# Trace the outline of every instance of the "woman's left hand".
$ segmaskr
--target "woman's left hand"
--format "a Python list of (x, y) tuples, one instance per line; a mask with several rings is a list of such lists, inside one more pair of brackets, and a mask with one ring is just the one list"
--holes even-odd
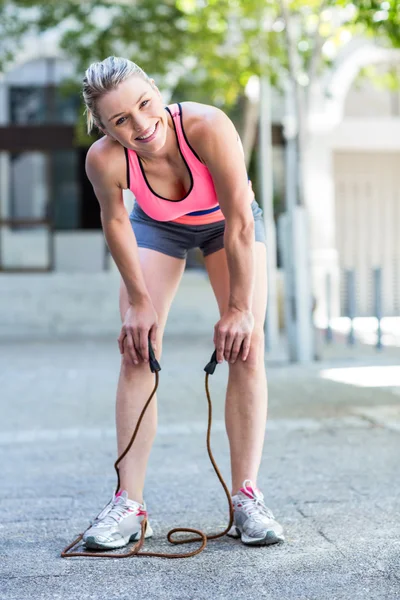
[(244, 311), (230, 307), (223, 315), (214, 328), (214, 343), (217, 353), (216, 357), (218, 362), (222, 362), (224, 358), (229, 362), (234, 363), (236, 360), (240, 351), (241, 351), (242, 360), (246, 360), (250, 350), (251, 336), (254, 326), (254, 318), (251, 311)]

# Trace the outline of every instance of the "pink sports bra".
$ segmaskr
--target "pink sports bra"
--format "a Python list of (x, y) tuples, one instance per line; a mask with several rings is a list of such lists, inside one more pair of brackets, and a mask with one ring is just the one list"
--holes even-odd
[(146, 214), (157, 221), (172, 221), (176, 223), (198, 225), (211, 223), (224, 220), (223, 214), (220, 208), (212, 177), (208, 169), (200, 160), (194, 149), (190, 145), (183, 127), (181, 104), (177, 103), (165, 108), (171, 115), (177, 140), (179, 151), (189, 172), (191, 184), (188, 193), (180, 200), (170, 200), (159, 195), (151, 187), (147, 179), (140, 159), (136, 152), (130, 149), (124, 148), (127, 162), (128, 187), (133, 193), (139, 205)]

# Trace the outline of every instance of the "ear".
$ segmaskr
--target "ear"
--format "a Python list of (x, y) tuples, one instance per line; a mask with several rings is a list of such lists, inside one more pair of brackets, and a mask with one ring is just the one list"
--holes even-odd
[(108, 137), (113, 140), (116, 138), (114, 138), (104, 129), (100, 127), (99, 128), (99, 129), (102, 133), (103, 135)]

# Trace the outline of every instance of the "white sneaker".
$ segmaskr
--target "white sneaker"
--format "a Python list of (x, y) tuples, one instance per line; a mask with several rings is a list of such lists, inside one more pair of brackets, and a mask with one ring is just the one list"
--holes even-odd
[(268, 545), (284, 541), (283, 528), (275, 519), (270, 509), (267, 508), (264, 503), (264, 497), (260, 490), (254, 487), (250, 480), (245, 480), (242, 487), (237, 494), (232, 497), (232, 501), (234, 509), (234, 523), (227, 535), (237, 538), (240, 537), (242, 542), (249, 545)]
[[(147, 514), (145, 503), (141, 504), (135, 501), (128, 499), (128, 495), (126, 491), (122, 491), (115, 495), (109, 503), (96, 518), (89, 529), (83, 534), (83, 540), (87, 548), (94, 549), (110, 549), (123, 547), (131, 541), (140, 539), (141, 531), (141, 524), (144, 518)], [(144, 538), (150, 537), (154, 534), (148, 521)]]

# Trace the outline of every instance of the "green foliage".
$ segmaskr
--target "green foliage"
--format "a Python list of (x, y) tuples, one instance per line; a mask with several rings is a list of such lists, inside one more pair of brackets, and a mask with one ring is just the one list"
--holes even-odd
[[(272, 49), (278, 54), (277, 33), (266, 34), (262, 32), (262, 16), (266, 10), (272, 11), (275, 19), (277, 7), (275, 2), (263, 3), (259, 0), (224, 0), (201, 2), (194, 0), (139, 0), (128, 2), (101, 0), (50, 0), (45, 3), (28, 0), (13, 0), (12, 5), (13, 18), (21, 21), (21, 33), (29, 29), (38, 34), (60, 28), (61, 32), (60, 47), (76, 66), (76, 78), (67, 85), (78, 94), (84, 72), (91, 62), (102, 59), (110, 55), (122, 55), (138, 63), (162, 87), (185, 90), (192, 100), (211, 103), (228, 108), (234, 105), (252, 75), (260, 73), (260, 55)], [(85, 134), (83, 105), (77, 128), (77, 140), (88, 145), (92, 140)], [(278, 75), (274, 71), (270, 60), (269, 67), (273, 78), (278, 82)], [(9, 36), (16, 41), (16, 33), (9, 28)], [(10, 56), (3, 55), (3, 67)], [(279, 63), (284, 59), (284, 53), (280, 51)], [(24, 13), (31, 8), (28, 19)]]
[[(59, 29), (61, 38), (60, 46), (76, 67), (76, 77), (66, 85), (70, 93), (79, 94), (83, 74), (90, 63), (110, 55), (123, 55), (138, 63), (161, 87), (172, 89), (176, 98), (189, 97), (194, 100), (211, 103), (232, 110), (251, 76), (266, 72), (275, 86), (280, 86), (288, 69), (288, 53), (285, 23), (282, 17), (281, 3), (277, 0), (155, 0), (48, 0), (44, 2), (32, 0), (0, 0), (0, 69), (4, 69), (17, 50), (26, 31), (39, 33)], [(400, 12), (397, 0), (363, 0), (353, 3), (348, 0), (292, 0), (289, 5), (297, 62), (296, 78), (305, 89), (314, 75), (331, 64), (340, 47), (346, 44), (354, 34), (371, 35), (393, 46), (400, 47)], [(77, 127), (77, 138), (80, 143), (89, 144), (93, 140), (85, 134), (84, 108), (82, 104)]]
[(350, 23), (360, 28), (364, 33), (377, 39), (382, 43), (386, 43), (393, 47), (400, 48), (400, 5), (398, 0), (359, 0), (353, 4), (346, 0), (338, 0), (337, 5), (341, 7), (347, 7), (352, 6), (354, 9)]
[(400, 72), (396, 67), (392, 67), (383, 72), (379, 72), (376, 65), (368, 65), (360, 70), (354, 84), (358, 88), (366, 80), (372, 81), (376, 88), (383, 90), (389, 90), (392, 92), (400, 91)]
[(0, 0), (0, 72), (4, 69), (5, 65), (12, 60), (18, 50), (21, 48), (24, 35), (31, 30), (31, 12), (32, 14), (31, 2), (21, 2), (18, 6), (5, 0)]

